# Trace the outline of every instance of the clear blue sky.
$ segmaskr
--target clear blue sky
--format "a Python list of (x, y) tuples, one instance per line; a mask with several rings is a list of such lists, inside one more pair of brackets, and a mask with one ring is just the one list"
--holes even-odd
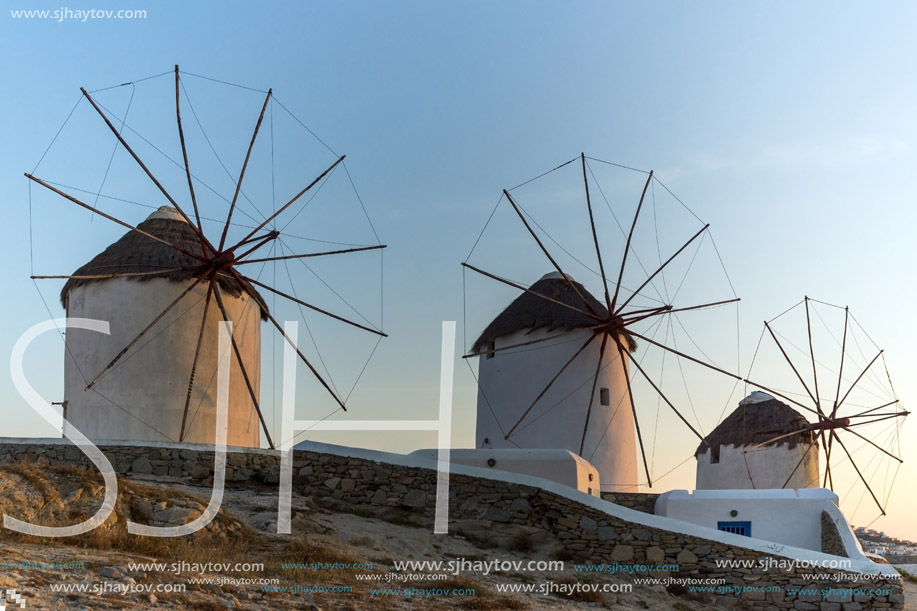
[[(92, 90), (168, 71), (177, 62), (184, 70), (273, 92), (336, 151), (348, 154), (348, 166), (383, 242), (390, 245), (385, 256), (385, 329), (392, 337), (382, 342), (354, 397), (356, 417), (433, 417), (438, 393), (439, 328), (441, 320), (463, 320), (462, 262), (503, 188), (515, 185), (584, 151), (592, 156), (655, 172), (710, 227), (740, 298), (742, 366), (748, 365), (763, 322), (807, 295), (850, 307), (885, 354), (898, 395), (907, 407), (914, 405), (917, 325), (907, 306), (917, 300), (910, 273), (917, 254), (912, 235), (917, 184), (917, 88), (916, 7), (908, 2), (869, 3), (491, 2), (196, 3), (156, 2), (69, 4), (68, 9), (146, 9), (142, 20), (91, 19), (85, 23), (13, 18), (8, 9), (60, 9), (61, 4), (5, 0), (0, 20), (0, 57), (5, 95), (1, 99), (0, 186), (8, 231), (3, 243), (7, 313), (0, 325), (0, 351), (8, 352), (22, 331), (48, 316), (30, 279), (28, 189), (22, 173), (32, 169), (78, 98), (80, 85)], [(75, 231), (62, 202), (45, 197), (37, 214), (36, 272), (67, 273), (121, 233), (95, 220)], [(917, 456), (907, 449), (887, 517), (873, 525), (917, 540), (912, 514)], [(106, 163), (107, 140), (76, 154), (83, 132), (75, 131), (43, 169), (72, 173), (95, 185)], [(50, 434), (1, 377), (3, 436)], [(31, 362), (35, 384), (53, 401), (61, 391), (61, 340), (50, 337)], [(455, 444), (471, 444), (475, 387), (466, 365), (457, 363)], [(224, 103), (247, 111), (233, 142), (244, 142), (260, 100), (234, 89)], [(358, 442), (400, 451), (433, 444), (433, 437), (375, 436)], [(678, 465), (693, 451), (694, 443), (666, 444), (662, 464)], [(693, 486), (691, 462), (659, 483), (662, 488)], [(111, 188), (130, 193), (128, 163), (115, 162)], [(515, 277), (532, 282), (549, 268), (535, 259)], [(466, 336), (473, 337), (495, 312), (474, 312)], [(220, 110), (219, 89), (201, 88), (197, 100)], [(346, 353), (338, 354), (344, 386), (355, 374)], [(699, 416), (708, 431), (723, 407), (717, 404)], [(354, 337), (353, 352), (365, 356), (374, 344)], [(356, 276), (377, 283), (373, 269), (352, 265)], [(905, 425), (903, 446), (914, 446), (917, 434)], [(42, 286), (53, 308), (59, 284)], [(109, 92), (112, 108), (127, 101), (119, 91)], [(138, 197), (161, 204), (144, 186)], [(371, 298), (366, 297), (367, 317), (376, 322)], [(104, 129), (86, 114), (81, 125)], [(345, 294), (360, 301), (359, 285)], [(366, 244), (365, 226), (353, 240)], [(487, 235), (498, 250), (500, 233)]]

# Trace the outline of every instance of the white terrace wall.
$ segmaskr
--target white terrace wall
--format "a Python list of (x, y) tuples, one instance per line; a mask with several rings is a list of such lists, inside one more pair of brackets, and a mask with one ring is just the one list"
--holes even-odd
[(818, 551), (822, 551), (822, 513), (832, 505), (837, 506), (838, 496), (827, 489), (801, 489), (797, 490), (697, 490), (692, 493), (686, 490), (674, 490), (661, 494), (655, 505), (655, 514), (716, 529), (719, 522), (748, 522), (754, 538)]
[[(892, 568), (853, 558), (843, 571), (818, 567), (819, 579), (811, 577), (812, 569), (789, 564), (789, 559), (831, 563), (843, 559), (823, 553), (756, 540), (629, 509), (555, 483), (515, 474), (502, 473), (503, 480), (491, 479), (497, 472), (457, 465), (452, 468), (449, 496), (449, 522), (464, 520), (518, 524), (543, 529), (563, 541), (567, 550), (584, 562), (599, 564), (678, 564), (678, 571), (670, 576), (722, 580), (734, 593), (718, 597), (717, 604), (759, 611), (787, 610), (852, 611), (860, 609), (903, 609), (904, 601), (900, 579)], [(294, 450), (294, 492), (310, 496), (331, 496), (350, 506), (373, 505), (404, 508), (432, 528), (437, 480), (435, 464), (406, 456), (310, 443), (308, 449)], [(161, 444), (100, 446), (120, 474), (161, 473), (201, 481), (212, 475), (214, 453), (206, 446), (177, 446)], [(27, 461), (38, 464), (63, 463), (89, 465), (88, 459), (75, 447), (59, 440), (4, 440), (0, 442), (0, 463)], [(228, 457), (227, 480), (251, 487), (255, 481), (274, 485), (279, 479), (280, 452), (266, 450), (231, 448)], [(717, 560), (748, 561), (752, 566), (718, 567)], [(881, 589), (891, 594), (852, 594), (853, 589)], [(858, 582), (847, 577), (851, 572), (871, 575), (870, 579)], [(771, 586), (775, 591), (743, 589), (747, 586)]]
[[(594, 496), (600, 496), (599, 488), (600, 478), (597, 469), (583, 458), (567, 450), (559, 449), (489, 449), (450, 449), (450, 464), (482, 468), (486, 470), (502, 471), (542, 478), (571, 487)], [(409, 456), (434, 461), (438, 460), (438, 449), (425, 449), (412, 452)], [(490, 476), (500, 478), (500, 474)]]

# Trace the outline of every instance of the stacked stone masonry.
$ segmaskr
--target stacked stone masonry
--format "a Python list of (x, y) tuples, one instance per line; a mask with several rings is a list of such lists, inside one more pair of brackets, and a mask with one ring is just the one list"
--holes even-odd
[(649, 514), (654, 514), (656, 501), (660, 494), (634, 493), (610, 492), (602, 492), (601, 497), (605, 500), (616, 504), (622, 506)]
[[(857, 611), (863, 609), (903, 609), (904, 601), (900, 580), (850, 581), (839, 569), (765, 569), (757, 565), (767, 553), (672, 531), (658, 529), (620, 519), (566, 497), (531, 486), (452, 473), (450, 484), (450, 520), (486, 520), (535, 527), (548, 531), (563, 541), (567, 550), (584, 563), (603, 564), (679, 565), (677, 573), (652, 573), (658, 577), (721, 578), (735, 593), (718, 596), (718, 603), (756, 611), (791, 609), (802, 611)], [(293, 466), (294, 492), (309, 496), (329, 496), (352, 505), (373, 505), (405, 508), (433, 524), (437, 471), (338, 455), (295, 450)], [(213, 476), (213, 451), (166, 447), (101, 446), (119, 474), (151, 474), (203, 481)], [(279, 483), (280, 452), (265, 450), (229, 451), (226, 476), (227, 485), (275, 484)], [(92, 464), (80, 450), (68, 444), (0, 443), (0, 463), (25, 460), (39, 464)], [(718, 568), (715, 561), (722, 559), (753, 561), (754, 568)], [(855, 594), (852, 590), (891, 590), (889, 595)], [(821, 580), (815, 581), (803, 575), (819, 572)], [(786, 565), (786, 557), (771, 556), (776, 561)]]

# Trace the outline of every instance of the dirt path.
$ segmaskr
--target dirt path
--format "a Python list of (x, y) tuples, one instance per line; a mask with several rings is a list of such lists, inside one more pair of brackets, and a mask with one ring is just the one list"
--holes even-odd
[(904, 606), (904, 611), (917, 611), (917, 583), (904, 579), (902, 581), (904, 588), (904, 595), (905, 599)]

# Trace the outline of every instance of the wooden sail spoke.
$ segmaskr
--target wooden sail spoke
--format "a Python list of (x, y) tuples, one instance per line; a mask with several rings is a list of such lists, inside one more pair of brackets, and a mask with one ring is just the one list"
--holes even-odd
[(822, 439), (824, 439), (823, 432), (841, 428), (845, 429), (851, 425), (850, 421), (845, 418), (832, 421), (824, 420), (817, 423), (811, 424), (803, 428), (779, 435), (760, 442), (745, 450), (748, 452), (756, 450), (774, 443), (779, 440), (809, 432), (817, 432), (822, 433)]
[(612, 312), (612, 307), (604, 265), (597, 234), (588, 181), (585, 154), (581, 153), (582, 168), (586, 199), (594, 245), (601, 275), (604, 292), (604, 296), (609, 313)]
[(690, 356), (676, 349), (674, 349), (652, 339), (628, 329), (628, 333), (633, 336), (641, 339), (653, 345), (712, 370), (738, 380), (743, 381), (748, 381), (740, 376)]
[[(861, 426), (891, 419), (896, 418), (902, 418), (906, 417), (911, 413), (906, 411), (889, 413), (880, 417), (865, 421), (860, 421), (852, 423), (851, 426)], [(877, 413), (876, 416), (880, 416)]]
[(308, 303), (293, 296), (273, 288), (268, 285), (248, 276), (238, 275), (238, 277), (246, 282), (256, 285), (282, 297), (334, 319), (343, 322), (347, 324), (383, 337), (388, 337), (387, 334), (381, 331), (355, 322)]
[(850, 433), (866, 442), (881, 452), (899, 462), (899, 463), (903, 463), (904, 461), (890, 452), (886, 450), (871, 440), (857, 432), (851, 428), (846, 428), (845, 430)]
[[(663, 306), (641, 310), (632, 311), (621, 315), (623, 317), (625, 325), (629, 325), (654, 316), (703, 309), (738, 302), (740, 298), (731, 299), (680, 308), (675, 308), (670, 305)], [(638, 316), (633, 316), (636, 314), (641, 314)]]
[(812, 449), (817, 443), (813, 441), (808, 444), (808, 446), (806, 450), (797, 462), (794, 468), (789, 475), (784, 483), (780, 488), (785, 489), (789, 484), (789, 483)]
[(187, 422), (194, 383), (196, 375), (197, 366), (203, 342), (211, 299), (213, 293), (216, 280), (215, 276), (211, 274), (205, 299), (201, 323), (191, 368), (182, 419), (179, 438), (179, 442), (183, 442), (185, 437)]
[(836, 395), (832, 410), (832, 418), (836, 413), (839, 406), (840, 389), (843, 376), (843, 372), (846, 349), (846, 344), (849, 314), (849, 307), (845, 307), (845, 315), (843, 337), (841, 351), (841, 356)]
[(119, 225), (169, 247), (180, 253), (206, 263), (206, 259), (200, 254), (191, 252), (156, 236), (118, 219), (117, 218), (102, 211), (95, 207), (85, 203), (75, 197), (28, 173), (24, 173), (26, 177), (74, 203), (99, 215)]
[(388, 245), (376, 245), (372, 246), (360, 247), (340, 250), (298, 254), (261, 258), (238, 260), (235, 265), (281, 261), (286, 260), (307, 258), (352, 253), (372, 250), (383, 249)]
[(765, 321), (765, 326), (787, 362), (799, 380), (805, 390), (816, 406), (816, 412), (822, 417), (824, 416), (814, 394), (813, 394), (781, 344), (773, 330), (770, 326), (768, 322)]
[(627, 331), (633, 336), (690, 361), (727, 376), (749, 384), (787, 401), (811, 413), (818, 414), (816, 410), (764, 385), (759, 383), (732, 373), (698, 359), (676, 349), (669, 347), (650, 338), (630, 330)]
[(219, 244), (219, 250), (222, 251), (224, 246), (231, 221), (241, 189), (247, 166), (269, 102), (273, 92), (270, 88), (267, 93), (252, 136), (240, 173), (225, 224), (223, 230)]
[(615, 307), (618, 298), (621, 285), (632, 238), (647, 191), (653, 177), (653, 172), (650, 171), (642, 192), (638, 205), (626, 242), (625, 250), (623, 255), (615, 290), (611, 303), (610, 312), (616, 311)]
[(830, 468), (833, 443), (834, 438), (833, 434), (828, 436), (828, 441), (826, 449), (826, 456), (825, 461), (826, 467), (824, 479), (823, 483), (823, 487), (828, 487), (830, 490), (834, 491), (833, 480)]
[(515, 432), (535, 406), (548, 391), (570, 365), (587, 347), (597, 336), (594, 332), (587, 340), (565, 363), (541, 391), (517, 421), (506, 434), (504, 438), (508, 440)]
[(844, 451), (851, 463), (860, 479), (868, 490), (873, 500), (880, 510), (882, 515), (886, 515), (885, 509), (877, 498), (869, 484), (850, 454), (843, 442), (834, 430), (830, 433)]
[(205, 252), (209, 250), (210, 252), (215, 253), (216, 249), (210, 244), (203, 233), (191, 220), (188, 216), (157, 179), (124, 139), (116, 127), (112, 123), (85, 88), (81, 87), (81, 91), (85, 97), (103, 120), (124, 148), (131, 156), (158, 189), (191, 227), (198, 236), (205, 248)]
[[(200, 214), (195, 194), (184, 135), (181, 117), (180, 102), (180, 83), (179, 68), (177, 63), (174, 68), (175, 76), (175, 96), (176, 118), (184, 165), (191, 200), (195, 216), (195, 220), (198, 234), (203, 238), (203, 232)], [(202, 239), (202, 248), (205, 244), (205, 240)]]
[(540, 338), (506, 346), (496, 347), (475, 352), (470, 353), (462, 356), (463, 360), (464, 359), (485, 355), (490, 355), (499, 352), (538, 344), (551, 341), (557, 341), (557, 337), (551, 336)]
[(343, 402), (331, 388), (328, 384), (291, 338), (287, 336), (283, 328), (270, 312), (265, 312), (266, 316), (283, 336), (289, 345), (294, 348), (301, 361), (310, 369), (314, 376), (332, 397), (342, 410), (348, 411)]
[(707, 224), (693, 236), (680, 248), (672, 255), (658, 268), (632, 293), (630, 297), (619, 306), (615, 313), (619, 314), (656, 276), (664, 270), (666, 266), (670, 263), (690, 245), (693, 241), (699, 237), (709, 228), (709, 224)]
[(595, 309), (589, 301), (567, 274), (563, 272), (556, 260), (552, 256), (528, 222), (517, 204), (508, 191), (504, 189), (503, 193), (521, 220), (524, 225), (539, 247), (560, 275), (562, 279), (579, 297), (587, 307), (593, 317), (598, 317), (599, 313)]
[[(865, 417), (883, 408), (898, 404), (901, 401), (898, 399), (895, 400), (884, 404), (879, 406), (860, 413), (847, 416), (849, 418), (858, 418)], [(884, 415), (897, 413), (899, 412), (890, 412), (886, 413), (874, 414), (876, 415)]]
[(840, 408), (862, 378), (879, 358), (884, 352), (884, 350), (880, 350), (879, 352), (859, 375), (847, 391), (837, 404), (835, 410)]
[(84, 390), (88, 391), (99, 381), (110, 372), (126, 353), (134, 346), (157, 324), (187, 295), (199, 284), (205, 279), (202, 277), (198, 277), (177, 296), (169, 305), (130, 342), (125, 346), (99, 374), (86, 386)]
[[(275, 450), (275, 447), (271, 437), (260, 406), (259, 400), (253, 386), (239, 348), (235, 338), (236, 327), (234, 327), (233, 332), (230, 336), (232, 348), (254, 407), (256, 411), (270, 448)], [(213, 293), (216, 301), (225, 321), (233, 321), (226, 309), (221, 296), (221, 291), (217, 282)]]
[(323, 179), (345, 159), (346, 155), (342, 155), (330, 166), (325, 170), (308, 185), (282, 206), (270, 216), (263, 221), (239, 242), (244, 243), (266, 226), (273, 220), (281, 214)]
[[(816, 362), (815, 358), (809, 304), (809, 298), (805, 296), (804, 301), (805, 305), (807, 329), (808, 333), (808, 338), (813, 375), (813, 380), (815, 395), (815, 405), (818, 412), (821, 417), (825, 417), (821, 408), (817, 372)], [(826, 442), (824, 429), (819, 432), (822, 444), (823, 446)]]
[(648, 487), (652, 488), (652, 479), (646, 455), (634, 399), (630, 376), (627, 366), (627, 362), (625, 359), (627, 352), (622, 345), (619, 338), (615, 335), (614, 339), (619, 355), (619, 359), (621, 363), (627, 387), (629, 401), (631, 405), (634, 420), (638, 443), (639, 444), (646, 477), (647, 477)]
[(574, 306), (540, 293), (536, 292), (525, 286), (487, 272), (470, 264), (464, 262), (460, 265), (485, 276), (523, 291), (537, 297), (576, 312), (583, 315), (595, 319), (597, 322), (603, 320), (596, 315), (585, 311)]
[(193, 268), (182, 267), (178, 268), (166, 268), (157, 271), (139, 272), (120, 272), (101, 274), (60, 275), (33, 275), (29, 277), (32, 279), (56, 279), (79, 280), (97, 280), (121, 278), (152, 277), (168, 274), (179, 271), (191, 271), (198, 268)]
[[(238, 255), (233, 255), (234, 258), (243, 258), (253, 253), (268, 243), (278, 238), (280, 234), (276, 231), (272, 231), (266, 235), (254, 240), (247, 242), (252, 245), (245, 251)], [(245, 244), (238, 244), (229, 251), (230, 253), (234, 252), (235, 248), (239, 248)]]
[(582, 457), (584, 453), (584, 447), (592, 410), (592, 405), (595, 398), (595, 392), (602, 367), (603, 360), (608, 337), (609, 333), (603, 333), (603, 337), (600, 348), (598, 361), (597, 361), (595, 374), (593, 377), (592, 384), (589, 396), (580, 447), (579, 453)]
[(707, 444), (708, 442), (680, 412), (672, 403), (647, 373), (636, 359), (631, 355), (630, 361), (635, 365), (638, 370), (656, 392), (671, 409), (695, 435), (699, 438), (701, 442)]

